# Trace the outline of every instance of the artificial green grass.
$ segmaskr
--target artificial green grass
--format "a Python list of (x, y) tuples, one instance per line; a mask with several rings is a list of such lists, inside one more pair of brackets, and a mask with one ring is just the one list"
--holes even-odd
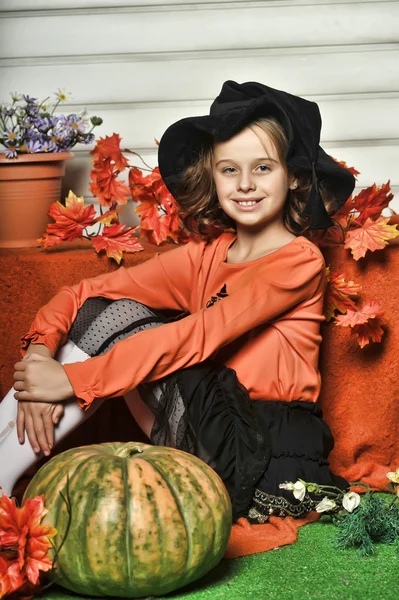
[[(233, 560), (224, 560), (204, 578), (179, 591), (164, 596), (156, 597), (160, 600), (216, 600), (221, 599), (264, 600), (268, 599), (285, 600), (396, 600), (399, 596), (399, 552), (392, 546), (376, 544), (376, 555), (360, 558), (355, 549), (345, 550), (336, 550), (331, 543), (336, 534), (336, 528), (325, 515), (320, 521), (300, 528), (298, 540), (295, 544), (267, 552)], [(55, 586), (41, 596), (40, 600), (77, 600), (81, 597)]]

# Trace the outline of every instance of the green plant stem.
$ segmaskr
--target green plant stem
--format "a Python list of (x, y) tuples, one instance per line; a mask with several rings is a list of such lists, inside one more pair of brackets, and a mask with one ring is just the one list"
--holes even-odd
[(62, 101), (58, 100), (55, 104), (52, 111), (51, 116), (53, 116), (56, 109), (60, 103)]
[(359, 481), (354, 481), (356, 482), (350, 482), (350, 486), (352, 487), (357, 486), (362, 486), (366, 488), (366, 493), (368, 496), (371, 492), (370, 486), (367, 484), (363, 482)]
[[(144, 160), (139, 153), (138, 153), (127, 148), (126, 148), (122, 151), (133, 154), (139, 157), (140, 159), (147, 168), (151, 171), (153, 171), (153, 170)], [(139, 167), (134, 167), (137, 168)]]
[(39, 107), (41, 108), (44, 103), (51, 98), (50, 97), (49, 95), (48, 97), (46, 97), (43, 101), (39, 103)]
[(336, 221), (336, 222), (340, 228), (342, 233), (342, 243), (344, 243), (346, 238), (346, 229), (344, 228), (343, 227), (339, 221)]

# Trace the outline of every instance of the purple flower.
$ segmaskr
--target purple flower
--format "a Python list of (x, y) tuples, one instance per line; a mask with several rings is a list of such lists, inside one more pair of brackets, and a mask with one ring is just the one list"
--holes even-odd
[(14, 131), (8, 130), (4, 132), (3, 131), (2, 136), (5, 138), (6, 142), (10, 142), (13, 143), (17, 141), (17, 135)]
[(4, 111), (5, 116), (6, 116), (10, 117), (14, 115), (15, 111), (15, 109), (11, 107), (7, 108)]
[(50, 140), (45, 140), (44, 142), (43, 140), (41, 151), (44, 152), (57, 152), (57, 147), (55, 143)]
[(35, 129), (29, 128), (30, 129), (26, 129), (25, 136), (28, 140), (31, 140), (36, 138), (37, 136), (37, 132)]
[(51, 122), (49, 118), (44, 118), (38, 117), (36, 120), (35, 124), (39, 132), (45, 133), (49, 131), (50, 130), (52, 126)]
[(41, 144), (39, 140), (36, 140), (30, 139), (26, 145), (26, 152), (29, 153), (36, 153), (41, 151)]
[(16, 158), (17, 156), (17, 146), (12, 144), (9, 145), (9, 146), (5, 148), (5, 155), (7, 159)]
[(38, 102), (39, 101), (35, 98), (28, 96), (30, 95), (24, 95), (23, 93), (22, 97), (27, 104), (33, 104)]
[(85, 144), (90, 144), (94, 143), (95, 139), (95, 135), (92, 133), (88, 133), (90, 134), (86, 134), (86, 135), (82, 140), (78, 140)]
[(31, 103), (26, 106), (26, 112), (30, 117), (34, 117), (37, 115), (39, 110), (39, 106), (36, 104)]
[(66, 128), (68, 128), (72, 129), (78, 132), (84, 132), (86, 128), (86, 125), (84, 121), (74, 113), (62, 118), (63, 124)]

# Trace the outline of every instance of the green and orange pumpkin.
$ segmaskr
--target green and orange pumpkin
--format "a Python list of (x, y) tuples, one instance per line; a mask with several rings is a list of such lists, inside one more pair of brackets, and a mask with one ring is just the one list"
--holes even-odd
[(222, 481), (214, 471), (198, 458), (179, 450), (133, 442), (129, 443), (107, 443), (74, 448), (54, 457), (39, 470), (30, 483), (23, 499), (44, 494), (45, 506), (49, 510), (42, 521), (59, 530), (54, 542), (55, 549), (48, 552), (57, 567), (51, 573), (52, 580), (69, 590), (86, 595), (136, 598), (149, 595), (161, 595), (178, 589), (200, 578), (219, 563), (225, 551), (230, 534), (232, 520), (230, 499)]

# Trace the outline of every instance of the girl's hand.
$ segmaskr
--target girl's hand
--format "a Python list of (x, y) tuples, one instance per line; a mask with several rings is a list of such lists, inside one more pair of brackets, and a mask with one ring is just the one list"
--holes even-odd
[(74, 397), (74, 391), (71, 385), (62, 365), (54, 359), (37, 353), (33, 353), (14, 365), (15, 370), (14, 375), (14, 387), (17, 391), (13, 396), (20, 401), (42, 402), (47, 403), (62, 402)]
[(34, 344), (30, 343), (22, 360), (26, 360), (30, 354), (34, 353), (41, 354), (50, 358), (52, 358), (52, 354), (49, 348), (43, 344)]
[(28, 402), (18, 401), (17, 428), (18, 439), (22, 445), (25, 441), (24, 429), (26, 429), (29, 441), (33, 449), (37, 454), (42, 450), (47, 457), (54, 445), (54, 424), (58, 423), (64, 411), (63, 405), (38, 402)]

